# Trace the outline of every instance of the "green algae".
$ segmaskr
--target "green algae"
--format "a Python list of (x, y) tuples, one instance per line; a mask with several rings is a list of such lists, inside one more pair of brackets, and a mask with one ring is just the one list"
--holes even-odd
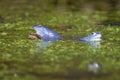
[[(9, 11), (5, 4), (3, 7), (0, 7), (0, 11), (1, 15), (5, 18), (4, 22), (0, 24), (0, 58), (1, 65), (0, 66), (1, 71), (0, 72), (0, 79), (5, 80), (38, 80), (42, 79), (43, 80), (71, 80), (69, 79), (75, 80), (79, 80), (79, 79), (83, 80), (87, 79), (91, 80), (95, 79), (102, 80), (108, 80), (119, 79), (120, 71), (119, 73), (120, 67), (120, 46), (119, 48), (120, 40), (120, 36), (119, 38), (120, 31), (120, 27), (118, 26), (101, 26), (97, 25), (97, 22), (101, 20), (105, 20), (106, 16), (101, 13), (103, 12), (95, 12), (94, 14), (88, 15), (84, 14), (80, 12), (69, 12), (71, 11), (66, 12), (52, 11), (41, 9), (37, 3), (36, 4), (35, 6), (30, 5), (30, 2), (27, 6), (27, 1), (18, 1), (18, 5), (15, 5), (15, 3), (12, 3), (8, 5), (10, 10)], [(71, 38), (79, 36), (81, 37), (86, 36), (92, 32), (95, 31), (100, 31), (102, 34), (103, 42), (100, 43), (101, 47), (99, 48), (95, 48), (86, 43), (80, 41), (64, 40), (60, 40), (45, 48), (44, 49), (38, 45), (42, 41), (40, 40), (34, 40), (28, 39), (28, 35), (32, 32), (34, 32), (33, 27), (33, 26), (37, 24), (41, 24), (47, 26), (52, 29), (56, 31), (62, 35), (67, 38)], [(102, 66), (102, 70), (97, 74), (91, 73), (89, 72), (87, 67), (90, 62), (95, 62), (93, 61), (100, 63)], [(70, 26), (71, 28), (68, 27)]]

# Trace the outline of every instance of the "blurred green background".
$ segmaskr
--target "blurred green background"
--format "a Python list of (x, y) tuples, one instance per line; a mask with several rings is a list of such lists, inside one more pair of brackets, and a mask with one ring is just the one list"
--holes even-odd
[[(33, 0), (35, 1), (31, 0), (11, 0), (13, 1), (7, 0), (0, 0), (0, 15), (3, 16), (8, 13), (9, 15), (12, 14), (16, 11), (21, 13), (22, 14), (27, 15), (31, 14), (29, 15), (35, 15), (38, 11), (39, 13), (41, 12), (43, 13), (44, 12), (48, 13), (52, 11), (68, 12), (66, 11), (78, 12), (78, 11), (82, 13), (90, 15), (91, 14), (95, 12), (96, 11), (105, 11), (106, 13), (107, 19), (108, 17), (107, 21), (112, 21), (116, 22), (115, 21), (119, 22), (119, 20), (120, 16), (118, 12), (120, 9), (120, 0)], [(30, 11), (31, 9), (31, 13), (33, 10), (33, 14), (32, 14), (29, 12), (26, 11)], [(25, 12), (22, 12), (23, 11)]]

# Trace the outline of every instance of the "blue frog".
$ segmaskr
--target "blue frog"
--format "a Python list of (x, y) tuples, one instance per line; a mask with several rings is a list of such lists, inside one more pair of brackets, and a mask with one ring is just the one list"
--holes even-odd
[[(64, 38), (56, 32), (44, 26), (40, 25), (35, 25), (34, 28), (36, 32), (37, 35), (42, 38), (43, 41), (52, 41), (61, 40), (65, 40), (65, 38)], [(85, 41), (101, 41), (101, 36), (102, 38), (101, 32), (93, 32), (93, 33), (85, 37), (81, 38), (82, 37), (77, 37), (70, 40), (77, 40), (80, 41), (78, 40)]]
[(43, 41), (51, 41), (62, 40), (64, 38), (61, 36), (56, 32), (44, 26), (40, 25), (36, 25), (35, 27), (34, 25), (34, 28), (36, 32), (37, 35), (42, 38)]

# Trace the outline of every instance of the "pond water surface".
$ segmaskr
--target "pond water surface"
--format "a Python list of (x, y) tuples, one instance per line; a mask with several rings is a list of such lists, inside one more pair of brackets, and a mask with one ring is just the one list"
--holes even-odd
[[(1, 36), (0, 43), (0, 80), (114, 80), (112, 79), (119, 80), (120, 78), (120, 51), (120, 40), (119, 35), (113, 36), (110, 34), (104, 34), (110, 32), (104, 32), (102, 33), (104, 41), (96, 43), (85, 43), (81, 41), (65, 40), (60, 40), (53, 43), (46, 43), (40, 40), (32, 40), (27, 38), (28, 35), (30, 31), (20, 30), (6, 29), (8, 30), (3, 29), (0, 33), (0, 38)], [(116, 28), (119, 29), (119, 27)]]
[[(98, 6), (103, 7), (104, 10), (110, 5), (105, 3), (112, 0), (101, 1), (101, 0), (96, 1), (94, 0), (89, 2), (77, 0), (80, 1), (83, 7), (75, 1), (72, 2), (76, 4), (76, 8), (82, 7), (82, 10), (78, 11), (70, 11), (70, 9), (66, 10), (69, 6), (74, 9), (74, 7), (70, 2), (69, 5), (65, 5), (65, 1), (71, 1), (73, 0), (0, 0), (0, 80), (120, 80), (120, 24), (119, 26), (120, 18), (120, 10), (116, 11), (114, 10), (110, 11), (94, 11)], [(54, 30), (66, 38), (83, 37), (88, 35), (94, 32), (100, 31), (102, 33), (102, 37), (103, 41), (99, 42), (92, 42), (86, 43), (81, 41), (65, 40), (60, 40), (53, 43), (47, 43), (40, 40), (36, 40), (28, 39), (28, 35), (34, 32), (33, 26), (37, 24), (44, 25)], [(61, 2), (57, 5), (61, 7), (60, 8), (54, 5), (52, 5), (55, 1)], [(118, 6), (119, 8), (119, 3), (114, 3), (114, 8)], [(112, 22), (118, 21), (114, 26), (114, 23), (110, 23)], [(109, 18), (111, 22), (106, 22)], [(100, 24), (100, 23), (104, 24), (104, 26)], [(110, 18), (109, 16), (110, 13)]]

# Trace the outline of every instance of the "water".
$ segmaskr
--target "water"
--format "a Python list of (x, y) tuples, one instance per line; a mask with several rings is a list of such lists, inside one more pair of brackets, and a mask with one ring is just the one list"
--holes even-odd
[[(61, 0), (57, 6), (60, 4), (61, 8), (55, 7), (50, 3), (54, 3), (53, 2), (38, 0), (35, 1), (31, 0), (12, 0), (14, 1), (8, 0), (1, 0), (0, 5), (0, 80), (120, 80), (120, 44), (120, 35), (119, 18), (120, 10), (116, 11), (107, 8), (111, 7), (109, 1), (104, 1), (98, 5), (96, 5), (100, 3), (92, 4), (95, 2), (90, 3), (82, 2), (81, 5), (76, 6), (70, 5), (66, 5), (68, 0), (64, 1)], [(53, 43), (47, 43), (40, 40), (34, 40), (28, 39), (28, 35), (34, 31), (33, 26), (37, 24), (41, 24), (46, 26), (54, 30), (66, 38), (83, 37), (88, 35), (92, 32), (96, 32), (100, 31), (102, 34), (103, 42), (87, 42), (68, 40), (60, 40)], [(76, 8), (82, 7), (82, 10), (73, 12), (69, 10)], [(119, 0), (118, 3), (114, 3), (113, 8), (114, 9), (119, 7)], [(99, 7), (105, 11), (94, 11)], [(107, 22), (107, 19), (110, 19), (110, 22)], [(68, 8), (72, 8), (67, 10), (66, 10), (68, 6)], [(112, 14), (106, 14), (110, 12)], [(111, 10), (107, 12), (106, 10)], [(104, 24), (104, 26), (100, 24)], [(110, 15), (113, 14), (113, 16)]]
[[(0, 42), (0, 69), (0, 79), (3, 80), (22, 80), (20, 79), (29, 80), (41, 80), (39, 79), (46, 80), (83, 80), (87, 79), (92, 80), (107, 80), (120, 79), (119, 75), (120, 75), (119, 71), (120, 67), (120, 50), (119, 41), (109, 40), (107, 40), (107, 37), (105, 38), (106, 40), (102, 42), (96, 44), (92, 43), (85, 43), (81, 41), (66, 40), (61, 40), (57, 41), (54, 43), (45, 43), (40, 40), (32, 40), (28, 39), (26, 35), (30, 32), (25, 32), (25, 30), (16, 31), (16, 30), (9, 29), (9, 30), (4, 31), (6, 30), (1, 31), (0, 36), (1, 37)], [(99, 63), (98, 67), (94, 66)], [(92, 65), (92, 68), (88, 66)], [(107, 36), (108, 35), (104, 35), (104, 37)], [(118, 37), (119, 35), (115, 37), (117, 38)]]

